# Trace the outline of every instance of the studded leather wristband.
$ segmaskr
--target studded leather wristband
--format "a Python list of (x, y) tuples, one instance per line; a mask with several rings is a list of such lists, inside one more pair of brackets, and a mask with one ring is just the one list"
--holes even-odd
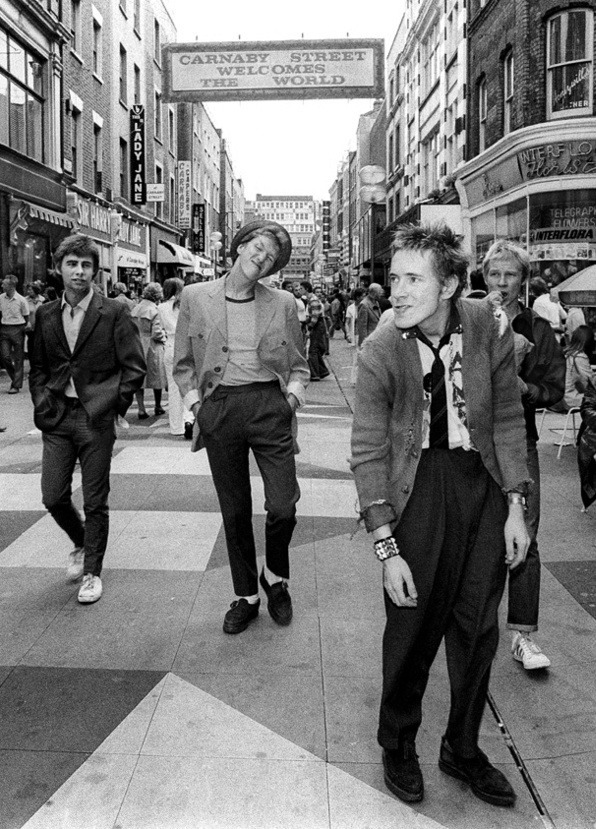
[(391, 535), (390, 537), (379, 540), (374, 543), (374, 550), (375, 554), (380, 561), (384, 561), (388, 559), (399, 555), (399, 549), (395, 540)]

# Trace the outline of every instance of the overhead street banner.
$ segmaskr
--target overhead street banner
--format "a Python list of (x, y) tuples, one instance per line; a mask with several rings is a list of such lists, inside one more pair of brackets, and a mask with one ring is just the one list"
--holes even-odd
[(305, 41), (201, 43), (167, 44), (162, 50), (164, 73), (163, 99), (170, 102), (211, 101), (236, 101), (272, 99), (339, 98), (378, 98), (384, 95), (384, 41), (380, 39), (344, 39), (325, 41)]

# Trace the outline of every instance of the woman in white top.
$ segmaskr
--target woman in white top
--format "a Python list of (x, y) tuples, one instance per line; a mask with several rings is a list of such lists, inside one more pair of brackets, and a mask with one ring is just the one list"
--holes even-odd
[(584, 393), (589, 385), (595, 381), (590, 361), (594, 346), (594, 333), (589, 326), (584, 325), (578, 327), (573, 333), (569, 346), (565, 349), (566, 365), (566, 383), (564, 401), (566, 408), (579, 407), (582, 402)]
[(161, 326), (166, 335), (164, 361), (168, 384), (168, 409), (170, 434), (180, 436), (184, 435), (189, 440), (192, 436), (192, 426), (194, 418), (191, 412), (184, 407), (179, 390), (173, 378), (174, 342), (180, 304), (180, 297), (184, 284), (182, 278), (167, 278), (163, 285), (164, 302), (158, 306), (158, 313)]

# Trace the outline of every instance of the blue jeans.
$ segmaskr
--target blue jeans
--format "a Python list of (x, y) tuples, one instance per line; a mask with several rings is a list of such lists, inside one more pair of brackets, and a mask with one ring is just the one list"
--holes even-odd
[[(43, 433), (42, 475), (41, 482), (43, 503), (59, 526), (64, 530), (75, 546), (85, 548), (84, 572), (99, 576), (107, 544), (109, 531), (109, 511), (108, 506), (109, 480), (112, 452), (115, 437), (113, 417), (106, 417), (105, 427), (90, 427), (87, 415), (79, 400), (69, 400), (64, 418), (54, 430)], [(80, 459), (85, 520), (84, 524), (72, 501), (72, 479), (76, 460)]]
[(537, 539), (540, 517), (540, 474), (537, 442), (527, 439), (527, 460), (530, 477), (534, 482), (528, 494), (527, 505), (526, 524), (531, 541), (525, 562), (513, 570), (509, 572), (507, 628), (529, 632), (537, 630), (539, 609), (541, 567)]

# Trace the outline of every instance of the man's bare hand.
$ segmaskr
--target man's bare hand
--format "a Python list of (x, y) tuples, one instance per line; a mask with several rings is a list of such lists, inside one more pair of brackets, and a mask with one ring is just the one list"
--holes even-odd
[(392, 601), (399, 607), (417, 607), (417, 593), (410, 568), (406, 561), (399, 555), (386, 559), (383, 563), (383, 579), (384, 587)]
[(504, 532), (506, 547), (506, 562), (509, 568), (512, 570), (524, 562), (530, 542), (530, 538), (528, 534), (524, 517), (523, 508), (519, 505), (511, 505), (509, 515), (505, 524)]

